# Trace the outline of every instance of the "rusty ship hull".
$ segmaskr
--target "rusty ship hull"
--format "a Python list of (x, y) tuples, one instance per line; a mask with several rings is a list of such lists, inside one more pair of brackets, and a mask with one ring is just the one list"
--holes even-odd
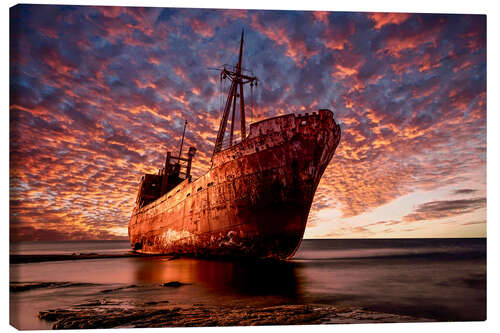
[(330, 110), (320, 110), (311, 114), (299, 115), (290, 114), (264, 120), (250, 125), (248, 136), (239, 143), (213, 155), (213, 165), (208, 172), (196, 180), (186, 179), (155, 200), (143, 206), (137, 205), (132, 214), (129, 225), (129, 236), (131, 245), (136, 251), (144, 253), (192, 255), (199, 256), (241, 256), (285, 259), (293, 255), (301, 242), (316, 189), (323, 173), (333, 156), (340, 139), (340, 129)]

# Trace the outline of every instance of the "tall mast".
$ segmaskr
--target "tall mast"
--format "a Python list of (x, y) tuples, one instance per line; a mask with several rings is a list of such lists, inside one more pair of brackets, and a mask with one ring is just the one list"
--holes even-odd
[[(241, 135), (241, 139), (243, 140), (246, 136), (246, 127), (245, 120), (244, 103), (243, 82), (240, 80), (239, 84), (240, 88), (240, 109), (241, 129), (240, 127)], [(244, 31), (242, 30), (241, 40), (240, 45), (240, 50), (238, 63), (237, 68), (239, 75), (241, 75), (242, 56), (243, 52), (244, 35)], [(236, 100), (235, 103), (236, 105)]]
[(179, 156), (179, 160), (181, 159), (182, 149), (183, 149), (183, 145), (185, 134), (185, 132), (187, 124), (187, 120), (185, 120), (183, 134), (180, 147)]
[(243, 51), (244, 35), (244, 30), (242, 30), (241, 38), (240, 43), (239, 57), (237, 67), (238, 72), (241, 74), (242, 56)]
[[(239, 96), (240, 110), (240, 119), (241, 121), (240, 126), (241, 140), (244, 140), (246, 136), (244, 93), (243, 85), (248, 83), (252, 84), (257, 81), (256, 77), (246, 75), (242, 73), (242, 62), (244, 38), (244, 32), (242, 29), (238, 61), (236, 67), (226, 68), (225, 65), (221, 72), (221, 79), (229, 78), (231, 81), (231, 85), (229, 89), (217, 137), (215, 144), (213, 155), (222, 150), (222, 146), (226, 130), (229, 114), (232, 108), (232, 113), (230, 133), (230, 146), (232, 146), (233, 142), (234, 121), (235, 117), (237, 98)], [(238, 93), (238, 87), (239, 89), (239, 94)]]

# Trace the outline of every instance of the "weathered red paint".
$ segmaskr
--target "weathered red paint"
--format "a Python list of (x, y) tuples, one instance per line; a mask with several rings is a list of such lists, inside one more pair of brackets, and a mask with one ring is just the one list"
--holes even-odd
[(292, 256), (301, 242), (315, 191), (326, 167), (332, 158), (341, 136), (340, 127), (336, 124), (331, 111), (322, 109), (317, 113), (301, 115), (290, 114), (264, 120), (250, 125), (249, 135), (238, 144), (214, 154), (212, 167), (206, 174), (193, 181), (187, 179), (156, 200), (142, 207), (138, 205), (133, 211), (129, 225), (129, 236), (132, 247), (144, 253), (184, 254), (210, 256), (240, 256), (286, 258)]

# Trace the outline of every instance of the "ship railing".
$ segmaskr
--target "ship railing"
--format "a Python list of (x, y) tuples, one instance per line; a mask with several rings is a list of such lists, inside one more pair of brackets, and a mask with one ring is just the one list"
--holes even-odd
[[(231, 147), (230, 142), (230, 138), (228, 137), (222, 141), (221, 150), (224, 150)], [(232, 147), (233, 146), (240, 143), (241, 141), (241, 137), (239, 136), (236, 138), (233, 137)], [(247, 132), (248, 134), (248, 131)]]
[(180, 157), (176, 156), (172, 156), (171, 154), (170, 158), (171, 160), (174, 159), (180, 161), (189, 162), (189, 158)]

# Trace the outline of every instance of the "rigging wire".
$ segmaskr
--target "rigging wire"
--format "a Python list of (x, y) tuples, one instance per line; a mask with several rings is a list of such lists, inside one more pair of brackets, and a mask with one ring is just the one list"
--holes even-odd
[(222, 112), (222, 96), (223, 92), (222, 87), (222, 76), (220, 76), (219, 79), (219, 112)]
[(253, 119), (254, 100), (253, 87), (254, 86), (252, 82), (250, 85), (251, 91), (251, 99), (250, 116), (250, 123), (252, 123)]

